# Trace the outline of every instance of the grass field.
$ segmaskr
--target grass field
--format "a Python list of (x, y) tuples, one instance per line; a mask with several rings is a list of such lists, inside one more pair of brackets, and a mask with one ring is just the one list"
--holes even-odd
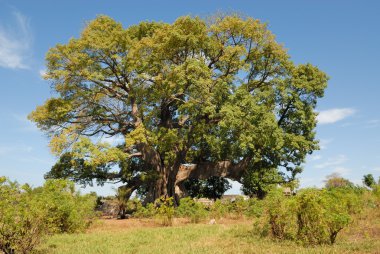
[(184, 220), (177, 219), (172, 227), (161, 227), (152, 220), (140, 220), (136, 219), (122, 220), (101, 220), (94, 224), (87, 232), (82, 234), (56, 235), (48, 239), (39, 249), (38, 253), (77, 254), (91, 254), (100, 253), (104, 254), (139, 253), (215, 253), (313, 253), (380, 253), (380, 218), (378, 212), (370, 211), (359, 218), (347, 229), (338, 236), (337, 243), (333, 246), (304, 247), (291, 242), (274, 242), (273, 240), (261, 238), (253, 231), (252, 220), (245, 219), (233, 220), (218, 220), (216, 225), (210, 225), (206, 222), (198, 224), (189, 224)]

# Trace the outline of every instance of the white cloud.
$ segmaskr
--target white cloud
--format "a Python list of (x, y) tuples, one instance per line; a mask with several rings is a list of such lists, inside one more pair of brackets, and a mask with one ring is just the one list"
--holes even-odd
[(311, 161), (316, 161), (321, 159), (323, 157), (320, 155), (312, 155), (309, 157)]
[(324, 149), (326, 149), (328, 144), (329, 144), (334, 140), (330, 139), (320, 139), (319, 141), (319, 145), (321, 150)]
[(49, 158), (42, 158), (38, 156), (34, 156), (30, 155), (31, 156), (23, 156), (17, 159), (22, 162), (31, 163), (35, 164), (36, 163), (45, 165), (49, 165), (49, 166), (53, 165), (55, 161), (53, 159)]
[(366, 127), (368, 128), (372, 128), (379, 127), (380, 125), (380, 120), (378, 119), (374, 119), (366, 122)]
[(20, 126), (19, 130), (24, 131), (38, 131), (38, 129), (36, 125), (32, 122), (29, 120), (28, 120), (26, 115), (13, 114), (12, 117), (19, 122)]
[(337, 122), (346, 118), (352, 115), (356, 112), (355, 109), (349, 108), (334, 108), (336, 109), (331, 109), (319, 112), (318, 117), (317, 115), (317, 120), (319, 124), (329, 124)]
[(26, 61), (28, 57), (31, 44), (32, 38), (30, 31), (29, 22), (25, 16), (18, 12), (14, 12), (13, 15), (16, 22), (11, 27), (7, 27), (0, 24), (0, 67), (15, 69), (24, 69), (28, 68)]
[(316, 165), (315, 168), (321, 169), (334, 167), (335, 168), (340, 165), (347, 161), (347, 157), (344, 155), (338, 155), (338, 156), (331, 158), (329, 158), (326, 162)]
[(350, 169), (340, 166), (336, 167), (335, 166), (333, 173), (336, 173), (342, 176), (344, 176), (348, 175), (351, 171)]
[(19, 153), (30, 153), (33, 151), (33, 147), (22, 144), (14, 144), (10, 145), (0, 145), (0, 156), (8, 156), (16, 152)]

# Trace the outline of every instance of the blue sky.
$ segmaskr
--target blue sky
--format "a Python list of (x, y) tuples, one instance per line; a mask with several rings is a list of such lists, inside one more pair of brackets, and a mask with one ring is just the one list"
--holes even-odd
[[(37, 186), (43, 183), (43, 174), (49, 170), (55, 159), (49, 152), (47, 138), (26, 119), (27, 114), (51, 96), (49, 84), (40, 77), (44, 69), (44, 56), (48, 49), (58, 43), (66, 43), (70, 37), (77, 37), (87, 21), (93, 19), (99, 14), (106, 14), (123, 23), (125, 27), (146, 20), (171, 22), (181, 15), (197, 15), (203, 17), (219, 12), (236, 12), (256, 18), (267, 23), (279, 42), (285, 45), (294, 62), (299, 63), (312, 63), (327, 73), (330, 77), (329, 85), (324, 98), (319, 101), (318, 111), (320, 112), (317, 136), (321, 143), (321, 149), (308, 158), (304, 166), (305, 170), (300, 176), (302, 186), (322, 186), (326, 175), (336, 172), (356, 183), (360, 183), (364, 174), (371, 173), (377, 178), (380, 174), (380, 103), (378, 99), (380, 92), (380, 49), (380, 1), (321, 0), (317, 1), (293, 0), (263, 1), (226, 1), (164, 1), (118, 1), (82, 0), (48, 1), (0, 0), (0, 174), (22, 183), (27, 182)], [(110, 186), (95, 189), (102, 194), (113, 193)], [(239, 187), (235, 184), (230, 193), (239, 192)]]

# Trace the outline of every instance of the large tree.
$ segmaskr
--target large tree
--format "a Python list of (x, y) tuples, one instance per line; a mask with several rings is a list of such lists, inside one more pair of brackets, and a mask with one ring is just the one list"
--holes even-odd
[[(213, 176), (224, 177), (240, 182), (254, 172), (277, 171), (284, 181), (291, 180), (301, 171), (301, 165), (306, 155), (319, 148), (315, 137), (316, 116), (315, 109), (318, 97), (322, 97), (327, 83), (327, 76), (317, 68), (309, 64), (295, 66), (283, 46), (276, 42), (273, 34), (258, 20), (236, 16), (217, 17), (206, 21), (196, 17), (181, 17), (171, 24), (159, 22), (145, 22), (126, 28), (107, 16), (100, 16), (87, 24), (79, 38), (73, 38), (66, 44), (60, 44), (50, 49), (47, 55), (47, 72), (45, 78), (50, 81), (54, 95), (28, 116), (51, 138), (51, 151), (61, 158), (46, 176), (70, 178), (83, 184), (91, 184), (94, 179), (100, 184), (107, 181), (122, 182), (127, 194), (137, 190), (144, 190), (148, 201), (152, 201), (163, 195), (174, 196), (177, 201), (185, 191), (183, 183), (186, 179), (206, 179)], [(120, 142), (105, 142), (111, 137)]]

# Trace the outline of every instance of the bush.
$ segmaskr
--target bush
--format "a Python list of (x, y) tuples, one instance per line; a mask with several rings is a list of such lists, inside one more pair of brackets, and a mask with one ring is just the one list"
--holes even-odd
[(153, 203), (148, 203), (145, 208), (141, 203), (137, 203), (136, 210), (133, 214), (133, 217), (138, 218), (151, 218), (155, 216), (156, 216), (156, 211), (155, 207)]
[(237, 197), (234, 201), (230, 201), (226, 204), (228, 204), (228, 209), (230, 217), (237, 219), (243, 217), (244, 213), (248, 210), (249, 205), (248, 201), (244, 200), (244, 198), (242, 197)]
[(309, 189), (302, 191), (304, 192), (297, 197), (298, 206), (297, 213), (298, 233), (298, 237), (302, 242), (313, 245), (316, 244), (334, 243), (337, 234), (349, 221), (348, 214), (340, 213), (345, 211), (332, 203), (339, 201), (333, 199), (334, 196), (324, 190)]
[(296, 217), (296, 203), (294, 197), (288, 197), (284, 196), (281, 189), (275, 189), (269, 192), (263, 203), (263, 212), (264, 216), (259, 219), (256, 223), (255, 226), (262, 236), (271, 236), (274, 238), (282, 240), (286, 239), (291, 240), (295, 240), (297, 232)]
[(0, 178), (0, 250), (6, 253), (30, 253), (40, 242), (45, 235), (57, 232), (73, 232), (82, 231), (88, 224), (94, 216), (95, 196), (91, 195), (82, 196), (75, 192), (73, 183), (63, 180), (50, 180), (45, 183), (43, 187), (33, 189), (26, 185), (21, 186), (15, 182), (11, 182), (5, 178)]
[(161, 197), (155, 201), (156, 209), (156, 216), (160, 222), (162, 226), (171, 226), (173, 222), (174, 212), (175, 212), (173, 198), (171, 197)]
[(216, 219), (219, 219), (226, 216), (229, 212), (229, 209), (228, 204), (224, 203), (219, 199), (214, 202), (214, 204), (210, 207), (211, 217), (212, 217)]
[(40, 204), (47, 212), (47, 218), (49, 225), (49, 227), (58, 233), (71, 233), (84, 231), (89, 225), (95, 217), (96, 196), (90, 194), (86, 195), (80, 195), (80, 193), (75, 191), (74, 183), (66, 180), (58, 179), (53, 180), (47, 180), (43, 186), (34, 190), (36, 198)]
[(309, 245), (324, 244), (328, 243), (333, 245), (339, 232), (348, 225), (351, 219), (350, 214), (358, 212), (357, 207), (359, 203), (354, 202), (355, 193), (339, 190), (321, 190), (309, 188), (302, 191), (295, 197), (285, 197), (280, 189), (270, 192), (265, 201), (265, 209), (263, 217), (256, 225), (262, 235), (270, 235), (276, 239), (285, 240), (296, 240)]
[(46, 210), (36, 205), (35, 199), (32, 198), (30, 194), (30, 189), (28, 185), (21, 186), (4, 178), (0, 178), (0, 250), (7, 254), (16, 252), (23, 253), (30, 253), (40, 242), (43, 236), (49, 232), (45, 217), (46, 219)]
[(175, 212), (176, 212), (176, 216), (181, 217), (185, 217), (190, 218), (191, 223), (197, 223), (206, 218), (207, 216), (207, 212), (203, 204), (196, 202), (192, 199), (192, 198), (188, 197), (180, 200), (180, 204), (177, 208)]
[(244, 210), (244, 215), (251, 218), (258, 218), (262, 216), (264, 208), (264, 203), (263, 201), (256, 198), (251, 198), (246, 201), (247, 203), (247, 207), (245, 211)]

